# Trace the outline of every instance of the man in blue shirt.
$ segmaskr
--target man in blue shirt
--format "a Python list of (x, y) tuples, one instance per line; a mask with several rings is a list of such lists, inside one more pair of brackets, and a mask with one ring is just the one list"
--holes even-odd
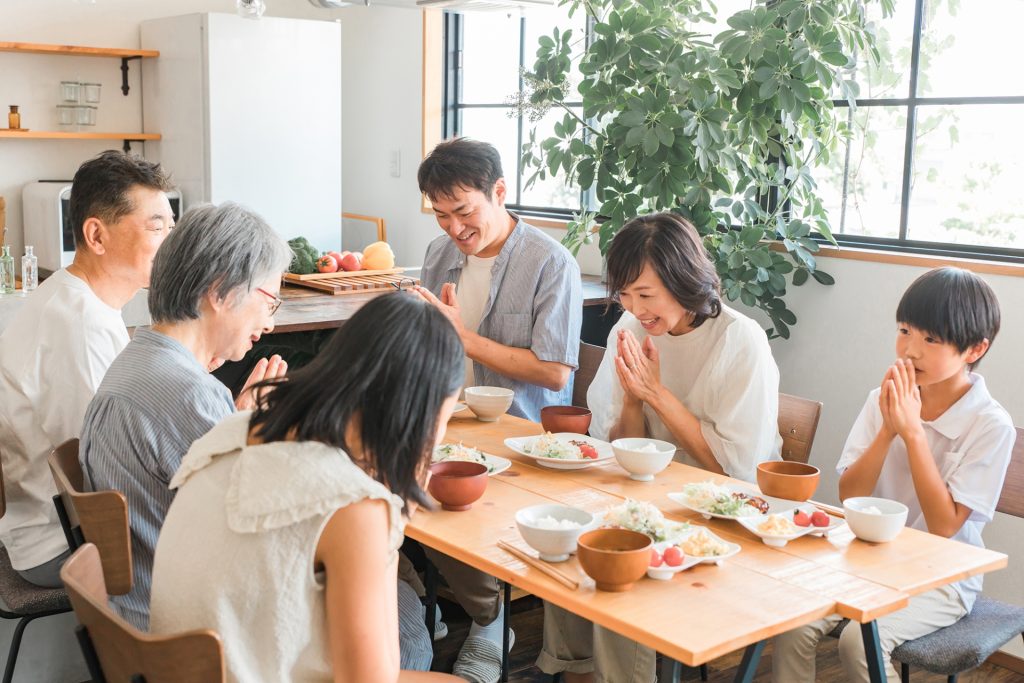
[[(501, 386), (516, 392), (509, 413), (538, 422), (542, 406), (571, 404), (573, 371), (577, 368), (582, 314), (582, 289), (578, 263), (561, 244), (505, 209), (507, 188), (497, 150), (489, 144), (460, 137), (440, 143), (421, 164), (418, 173), (419, 188), (429, 199), (443, 234), (429, 244), (417, 293), (443, 311), (459, 332), (467, 353), (466, 385)], [(497, 579), (427, 548), (427, 552), (474, 623), (452, 672), (473, 683), (495, 683), (500, 676), (502, 607)]]

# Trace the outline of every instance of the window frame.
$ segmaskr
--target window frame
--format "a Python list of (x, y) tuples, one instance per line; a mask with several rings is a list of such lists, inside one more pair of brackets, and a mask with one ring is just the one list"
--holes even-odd
[[(851, 254), (875, 251), (924, 257), (924, 261), (940, 260), (952, 263), (960, 260), (969, 265), (984, 261), (1007, 265), (1010, 270), (996, 266), (996, 272), (1024, 274), (1024, 253), (1024, 249), (917, 240), (908, 237), (917, 115), (919, 107), (945, 105), (1024, 104), (1024, 95), (956, 97), (922, 97), (917, 95), (923, 30), (924, 0), (915, 0), (908, 96), (903, 98), (855, 99), (856, 107), (903, 107), (906, 115), (898, 237), (879, 237), (833, 232), (836, 245), (855, 250)], [(509, 104), (461, 102), (461, 84), (458, 71), (461, 66), (464, 28), (459, 12), (440, 11), (443, 27), (441, 55), (442, 59), (443, 86), (441, 90), (441, 140), (459, 134), (462, 110), (486, 108), (513, 109)], [(523, 182), (521, 155), (516, 159), (514, 200), (506, 203), (510, 210), (535, 219), (533, 223), (548, 227), (561, 227), (584, 207), (584, 193), (580, 191), (580, 204), (578, 209), (521, 205)], [(525, 17), (520, 17), (520, 66), (526, 66)], [(818, 232), (810, 236), (825, 248), (825, 255), (839, 255), (828, 240)], [(517, 117), (517, 149), (521, 152), (526, 123), (521, 115)], [(428, 14), (424, 12), (424, 75), (427, 70), (427, 32)], [(849, 109), (849, 101), (833, 99), (835, 109)], [(424, 156), (429, 149), (426, 118), (425, 114), (424, 129)], [(582, 106), (582, 102), (570, 102), (570, 106)], [(524, 81), (520, 75), (519, 84), (521, 89)], [(424, 76), (425, 96), (427, 80)]]

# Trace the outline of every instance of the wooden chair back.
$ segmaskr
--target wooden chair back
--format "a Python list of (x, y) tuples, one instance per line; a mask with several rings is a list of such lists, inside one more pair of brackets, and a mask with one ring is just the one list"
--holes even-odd
[(119, 595), (129, 593), (133, 584), (128, 508), (124, 495), (118, 491), (85, 492), (83, 472), (78, 457), (79, 439), (72, 439), (57, 447), (49, 456), (49, 464), (58, 492), (58, 514), (62, 507), (70, 533), (69, 544), (74, 550), (84, 542), (92, 543), (99, 549), (106, 585), (112, 594)]
[(804, 463), (808, 462), (820, 416), (822, 406), (821, 402), (786, 394), (779, 392), (778, 427), (783, 440), (782, 460)]
[(226, 681), (225, 666), (221, 640), (213, 630), (200, 630), (166, 636), (154, 636), (139, 631), (112, 611), (109, 605), (100, 553), (95, 545), (86, 542), (69, 558), (61, 570), (61, 576), (77, 618), (85, 632), (78, 635), (93, 680), (120, 683), (143, 680), (147, 683), (216, 683)]
[(997, 511), (1018, 517), (1024, 517), (1024, 428), (1016, 427), (1016, 440), (1013, 448), (1010, 462), (1006, 474), (1000, 498), (997, 505)]
[(6, 511), (6, 500), (4, 479), (3, 472), (3, 459), (2, 450), (0, 450), (0, 518), (4, 518)]
[(578, 362), (579, 366), (575, 372), (572, 405), (587, 408), (587, 392), (593, 380), (602, 361), (605, 351), (604, 347), (581, 342), (580, 345)]

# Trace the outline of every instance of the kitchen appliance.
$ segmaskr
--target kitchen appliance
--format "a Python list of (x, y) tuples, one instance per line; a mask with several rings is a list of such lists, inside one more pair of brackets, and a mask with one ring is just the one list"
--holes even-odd
[[(35, 247), (40, 275), (48, 275), (70, 264), (74, 257), (75, 245), (70, 213), (71, 180), (43, 180), (24, 185), (22, 192), (24, 243)], [(182, 210), (182, 193), (177, 190), (166, 191), (175, 221), (179, 220)]]

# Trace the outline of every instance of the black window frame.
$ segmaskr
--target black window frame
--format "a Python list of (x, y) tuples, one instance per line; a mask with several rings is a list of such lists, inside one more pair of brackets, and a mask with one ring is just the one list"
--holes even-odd
[[(1024, 95), (960, 97), (922, 97), (918, 95), (918, 86), (925, 0), (915, 0), (908, 96), (903, 98), (855, 99), (856, 107), (904, 107), (906, 112), (906, 121), (898, 237), (879, 237), (833, 232), (836, 243), (841, 246), (880, 251), (917, 254), (942, 258), (963, 258), (1024, 264), (1024, 249), (917, 240), (908, 237), (917, 113), (920, 107), (941, 105), (1024, 104)], [(442, 124), (444, 140), (461, 133), (462, 111), (469, 109), (492, 108), (513, 109), (508, 103), (474, 103), (462, 101), (462, 86), (460, 72), (462, 66), (464, 26), (460, 12), (444, 11), (444, 91)], [(517, 150), (514, 201), (507, 201), (507, 208), (527, 216), (567, 221), (584, 208), (584, 193), (580, 191), (580, 204), (578, 209), (521, 205), (523, 181), (521, 154), (525, 128), (524, 118), (521, 114), (517, 119)], [(525, 17), (520, 17), (519, 64), (521, 68), (532, 66), (526, 63)], [(838, 109), (849, 109), (849, 101), (835, 98), (833, 105)], [(820, 234), (815, 233), (810, 236), (824, 246), (831, 243)], [(566, 103), (570, 106), (582, 106), (582, 101)], [(518, 87), (523, 88), (523, 79), (520, 75)], [(592, 24), (588, 22), (588, 40)], [(774, 196), (762, 200), (775, 201)], [(511, 174), (505, 169), (507, 180)]]

